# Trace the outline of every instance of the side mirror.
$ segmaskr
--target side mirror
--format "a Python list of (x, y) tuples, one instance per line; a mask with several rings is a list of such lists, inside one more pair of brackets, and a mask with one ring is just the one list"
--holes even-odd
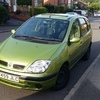
[(70, 42), (71, 43), (76, 43), (80, 41), (80, 38), (76, 37), (75, 37), (71, 39)]
[(11, 32), (13, 34), (16, 32), (15, 29), (12, 29)]

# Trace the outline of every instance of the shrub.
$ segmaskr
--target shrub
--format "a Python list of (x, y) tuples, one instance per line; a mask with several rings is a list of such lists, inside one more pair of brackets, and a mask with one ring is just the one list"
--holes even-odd
[(43, 13), (47, 13), (47, 9), (44, 7), (35, 7), (34, 10), (34, 15), (40, 14)]
[(17, 4), (20, 5), (32, 5), (32, 0), (17, 0)]
[(16, 10), (15, 14), (18, 15), (19, 15), (23, 12), (20, 10)]
[(7, 21), (9, 16), (6, 8), (2, 6), (0, 6), (0, 24), (1, 24)]
[(55, 6), (50, 4), (45, 4), (44, 6), (47, 10), (49, 13), (53, 13), (54, 11)]
[(64, 13), (64, 7), (62, 6), (57, 6), (57, 13)]
[(64, 12), (72, 12), (74, 10), (73, 7), (69, 8), (70, 7), (66, 7)]

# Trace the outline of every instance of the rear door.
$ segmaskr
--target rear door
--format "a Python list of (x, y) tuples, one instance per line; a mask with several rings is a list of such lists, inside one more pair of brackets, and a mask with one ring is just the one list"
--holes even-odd
[(81, 27), (81, 39), (82, 47), (81, 51), (82, 49), (82, 54), (84, 54), (89, 46), (91, 41), (91, 28), (89, 22), (89, 21), (84, 18), (79, 18), (79, 22)]

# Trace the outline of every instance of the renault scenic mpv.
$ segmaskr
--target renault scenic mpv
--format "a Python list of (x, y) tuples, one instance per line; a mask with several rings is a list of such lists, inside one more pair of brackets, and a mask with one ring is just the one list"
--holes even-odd
[(0, 83), (10, 86), (18, 88), (36, 90), (42, 90), (47, 89), (53, 87), (53, 89), (58, 90), (63, 88), (67, 85), (69, 77), (70, 71), (69, 73), (70, 70), (76, 62), (80, 59), (88, 60), (90, 55), (92, 40), (92, 30), (89, 21), (86, 17), (82, 16), (78, 16), (62, 14), (41, 14), (31, 18), (15, 31), (16, 30), (11, 30), (11, 34), (12, 32), (13, 34), (0, 44)]

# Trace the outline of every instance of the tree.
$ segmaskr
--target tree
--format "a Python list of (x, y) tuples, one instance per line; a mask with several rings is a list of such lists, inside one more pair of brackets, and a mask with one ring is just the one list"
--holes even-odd
[(81, 1), (85, 2), (89, 3), (87, 2), (92, 3), (99, 2), (100, 0), (81, 0)]
[(32, 0), (17, 0), (17, 4), (20, 5), (32, 5)]
[(100, 10), (100, 5), (99, 7), (100, 4), (98, 3), (91, 3), (89, 6), (89, 11), (93, 13), (96, 11)]
[(13, 10), (13, 0), (10, 0), (11, 9), (11, 13)]
[(0, 24), (1, 24), (7, 21), (9, 16), (8, 13), (7, 9), (3, 6), (0, 6)]

